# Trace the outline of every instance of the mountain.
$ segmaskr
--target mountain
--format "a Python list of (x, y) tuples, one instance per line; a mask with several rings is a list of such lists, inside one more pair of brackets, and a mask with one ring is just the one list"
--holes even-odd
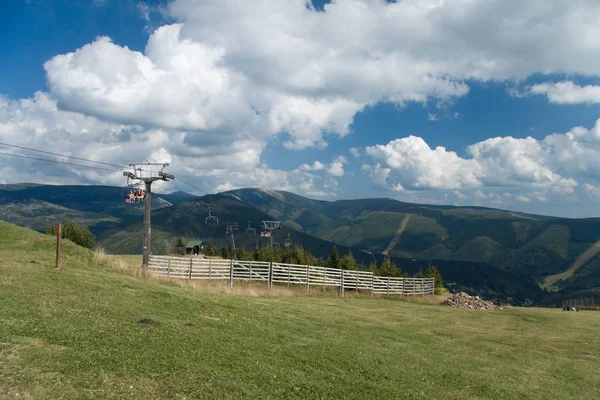
[(386, 199), (339, 200), (331, 202), (308, 199), (289, 192), (247, 188), (225, 192), (282, 220), (285, 225), (336, 243), (402, 259), (440, 260), (483, 263), (512, 274), (516, 274), (551, 291), (565, 293), (600, 289), (600, 218), (576, 219), (554, 218), (480, 207), (459, 207), (415, 204)]
[[(43, 230), (46, 225), (69, 219), (87, 225), (97, 235), (102, 235), (104, 231), (122, 223), (127, 223), (143, 215), (144, 203), (127, 204), (122, 198), (123, 188), (107, 186), (69, 185), (12, 184), (0, 186), (0, 219), (9, 222), (39, 230)], [(185, 192), (178, 192), (170, 195), (154, 194), (152, 200), (153, 210), (173, 205), (185, 198)], [(187, 198), (194, 197), (188, 194)]]
[[(235, 196), (228, 194), (202, 196), (170, 207), (154, 211), (152, 215), (152, 248), (154, 254), (163, 254), (171, 248), (179, 236), (185, 239), (201, 239), (219, 248), (228, 246), (230, 238), (225, 232), (227, 223), (239, 223), (239, 231), (234, 235), (237, 248), (253, 249), (258, 245), (266, 244), (268, 239), (258, 236), (245, 234), (248, 221), (260, 233), (260, 221), (273, 219), (273, 217), (258, 209), (243, 202)], [(537, 300), (542, 294), (538, 286), (518, 273), (504, 271), (498, 268), (484, 263), (447, 260), (431, 260), (403, 259), (393, 256), (391, 259), (411, 274), (425, 269), (432, 263), (436, 265), (450, 286), (457, 290), (465, 290), (485, 296), (509, 299), (522, 303), (527, 299)], [(142, 246), (142, 221), (140, 217), (136, 223), (123, 224), (115, 228), (101, 239), (101, 244), (112, 252), (119, 253), (139, 253)], [(288, 226), (274, 232), (274, 241), (282, 245), (288, 237), (296, 244), (302, 246), (316, 256), (325, 259), (329, 256), (334, 245), (331, 241), (313, 236)], [(357, 261), (367, 265), (372, 261), (381, 263), (383, 255), (352, 247), (337, 244), (338, 251), (342, 256), (351, 250)], [(219, 217), (219, 227), (207, 225), (205, 220), (210, 206), (212, 215)]]

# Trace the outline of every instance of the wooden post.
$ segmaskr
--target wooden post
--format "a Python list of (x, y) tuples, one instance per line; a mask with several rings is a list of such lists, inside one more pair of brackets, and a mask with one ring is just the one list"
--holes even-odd
[(325, 290), (326, 276), (326, 269), (327, 268), (323, 267), (323, 275), (322, 292), (326, 291)]
[(291, 272), (291, 268), (292, 267), (288, 266), (288, 270), (287, 285), (289, 288), (290, 284)]
[(373, 297), (374, 293), (374, 274), (372, 274), (371, 285), (371, 297)]
[(390, 278), (391, 277), (388, 277), (386, 287), (387, 285), (387, 293), (385, 294), (389, 295), (390, 285), (389, 286)]
[(341, 272), (340, 293), (341, 297), (344, 297), (344, 271), (342, 268)]
[(272, 288), (273, 270), (273, 261), (269, 262), (269, 269), (268, 286), (269, 290), (273, 289)]
[(308, 294), (309, 290), (309, 284), (310, 274), (309, 267), (307, 264), (306, 269), (306, 291)]
[(168, 265), (168, 278), (170, 278), (170, 269), (171, 261), (169, 258)]
[(233, 274), (234, 268), (233, 259), (231, 259), (230, 262), (229, 280), (229, 287), (232, 288), (233, 286)]
[(211, 284), (212, 272), (211, 263), (212, 265), (211, 259), (209, 259), (208, 274), (209, 272), (209, 284)]
[(359, 274), (360, 273), (356, 272), (356, 293), (358, 293), (359, 287)]
[(193, 262), (193, 258), (190, 259), (189, 272), (189, 278), (191, 281), (192, 277), (192, 270)]
[(57, 237), (56, 256), (56, 268), (60, 268), (61, 266), (61, 242), (62, 228), (61, 223), (58, 223), (56, 233)]

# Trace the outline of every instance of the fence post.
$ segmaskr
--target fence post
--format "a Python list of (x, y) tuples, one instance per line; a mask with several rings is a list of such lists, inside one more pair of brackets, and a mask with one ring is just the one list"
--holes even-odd
[(252, 264), (253, 266), (252, 260), (249, 265), (249, 281), (252, 281)]
[(269, 263), (269, 270), (268, 287), (270, 291), (272, 289), (273, 271), (273, 263), (271, 260)]
[(341, 272), (340, 293), (341, 297), (344, 297), (344, 271), (342, 268)]
[(190, 259), (189, 272), (189, 278), (191, 281), (192, 277), (192, 272), (193, 262), (193, 258)]
[(291, 268), (292, 267), (288, 266), (288, 271), (287, 284), (288, 288), (290, 285), (290, 280)]
[(359, 287), (358, 289), (359, 285), (359, 275), (357, 270), (356, 275), (356, 293), (358, 293)]
[(323, 275), (322, 290), (323, 294), (325, 291), (326, 275), (326, 269), (327, 268), (323, 267)]
[(171, 264), (171, 260), (169, 258), (168, 265), (168, 272), (167, 270), (168, 274), (168, 278), (170, 278), (170, 273), (171, 267), (170, 269)]
[(307, 265), (306, 268), (306, 293), (310, 292), (309, 291), (309, 284), (310, 274), (309, 265)]
[(57, 238), (56, 255), (56, 268), (60, 268), (61, 266), (61, 244), (62, 228), (61, 223), (58, 223), (56, 233)]
[(389, 295), (390, 286), (389, 285), (390, 281), (390, 277), (387, 278), (387, 284), (386, 282), (387, 289), (386, 294)]
[(211, 284), (212, 272), (212, 261), (213, 260), (209, 259), (209, 264), (208, 268), (209, 276), (209, 284)]
[(374, 293), (374, 274), (372, 274), (371, 277), (372, 278), (371, 281), (371, 297), (373, 297)]
[(232, 288), (233, 286), (233, 271), (234, 267), (233, 263), (233, 259), (231, 259), (230, 262), (229, 280), (229, 287)]

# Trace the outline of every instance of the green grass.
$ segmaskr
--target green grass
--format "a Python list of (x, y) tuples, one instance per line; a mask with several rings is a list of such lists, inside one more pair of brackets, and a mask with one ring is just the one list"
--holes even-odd
[[(68, 242), (64, 245), (64, 267), (58, 271), (53, 268), (53, 239), (0, 221), (0, 397), (47, 399), (159, 398), (308, 399), (349, 398), (408, 399), (536, 399), (597, 398), (600, 381), (600, 342), (596, 339), (600, 326), (600, 312), (568, 313), (554, 310), (516, 309), (493, 312), (455, 309), (435, 305), (385, 299), (355, 298), (334, 298), (322, 296), (266, 297), (244, 297), (183, 288), (178, 285), (140, 279), (93, 264), (91, 253)], [(143, 318), (151, 318), (159, 322), (155, 327), (138, 323)]]

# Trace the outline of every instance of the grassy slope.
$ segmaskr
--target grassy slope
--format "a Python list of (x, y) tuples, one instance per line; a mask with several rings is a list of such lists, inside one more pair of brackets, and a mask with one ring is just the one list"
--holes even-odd
[[(592, 312), (568, 313), (552, 310), (523, 310), (485, 312), (381, 299), (302, 296), (287, 298), (252, 298), (197, 291), (163, 283), (141, 280), (91, 264), (90, 253), (67, 242), (63, 270), (52, 269), (52, 239), (0, 222), (0, 393), (21, 398), (402, 398), (450, 399), (477, 398), (595, 398), (600, 384), (598, 373), (600, 345), (596, 338), (600, 323), (600, 314)], [(137, 321), (145, 316), (158, 320), (159, 326), (140, 325)]]

